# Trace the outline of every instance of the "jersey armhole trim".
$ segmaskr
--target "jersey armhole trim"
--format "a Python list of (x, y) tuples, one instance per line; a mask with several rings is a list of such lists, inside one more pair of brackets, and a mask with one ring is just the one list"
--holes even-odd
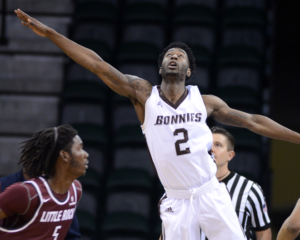
[(30, 207), (31, 201), (30, 192), (27, 186), (26, 187), (24, 183), (20, 185), (22, 185), (26, 190), (28, 195), (29, 202), (27, 206), (27, 209), (21, 214), (19, 215), (23, 215), (26, 214)]
[(146, 129), (148, 121), (149, 115), (148, 117), (149, 113), (149, 109), (148, 105), (150, 104), (150, 99), (153, 93), (153, 91), (156, 86), (153, 86), (152, 89), (151, 93), (149, 97), (146, 101), (145, 106), (145, 110), (144, 121), (142, 125), (141, 124), (142, 132), (145, 134)]
[(78, 203), (77, 194), (77, 189), (74, 182), (73, 181), (72, 185), (74, 193), (76, 205)]
[(208, 117), (207, 109), (205, 104), (201, 93), (199, 88), (197, 87), (199, 86), (193, 85), (189, 85), (191, 88), (196, 89), (197, 92), (202, 102), (205, 109), (206, 115), (206, 119), (205, 117), (206, 121)]

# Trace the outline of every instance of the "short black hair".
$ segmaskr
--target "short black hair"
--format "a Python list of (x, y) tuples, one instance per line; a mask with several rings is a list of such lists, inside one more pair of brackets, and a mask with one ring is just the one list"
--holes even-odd
[(217, 126), (215, 126), (211, 128), (211, 132), (214, 134), (220, 134), (224, 135), (227, 139), (229, 144), (228, 145), (228, 151), (233, 151), (235, 146), (235, 139), (232, 134), (225, 129)]
[(23, 164), (24, 171), (30, 178), (42, 176), (42, 174), (46, 178), (54, 174), (56, 162), (58, 157), (61, 150), (65, 150), (71, 154), (71, 149), (74, 142), (73, 139), (78, 133), (72, 126), (68, 125), (62, 125), (57, 127), (57, 129), (53, 128), (48, 128), (40, 131), (34, 134), (32, 138), (28, 140), (23, 142), (23, 146), (21, 146), (21, 156), (18, 164)]
[(162, 53), (159, 56), (158, 62), (158, 66), (160, 69), (163, 61), (163, 59), (168, 50), (172, 48), (179, 48), (184, 50), (187, 54), (189, 62), (189, 68), (191, 69), (191, 73), (190, 77), (186, 77), (186, 81), (190, 79), (192, 76), (196, 68), (196, 63), (195, 58), (192, 51), (185, 43), (179, 42), (174, 42), (170, 44), (165, 48), (164, 48)]

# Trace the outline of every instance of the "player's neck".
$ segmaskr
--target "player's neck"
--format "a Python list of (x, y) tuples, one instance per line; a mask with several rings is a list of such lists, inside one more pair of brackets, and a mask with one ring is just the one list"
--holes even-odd
[(175, 104), (178, 100), (184, 93), (186, 89), (185, 86), (185, 82), (166, 82), (163, 80), (160, 88), (163, 93), (168, 100)]
[(66, 180), (53, 178), (48, 178), (47, 181), (52, 191), (58, 194), (65, 194), (69, 189), (73, 181), (71, 179), (70, 181)]
[(219, 181), (223, 180), (224, 179), (230, 174), (230, 170), (226, 167), (225, 167), (221, 169), (218, 169), (216, 175), (216, 176)]
[(25, 169), (23, 167), (22, 173), (25, 180), (29, 180), (31, 178), (25, 173)]
[(67, 178), (63, 175), (56, 174), (55, 176), (50, 177), (47, 181), (52, 191), (58, 194), (65, 194), (69, 189), (74, 179), (68, 178)]

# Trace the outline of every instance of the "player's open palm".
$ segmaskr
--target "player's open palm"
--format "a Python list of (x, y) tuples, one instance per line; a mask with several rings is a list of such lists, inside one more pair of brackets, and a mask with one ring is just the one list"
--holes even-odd
[(37, 34), (43, 37), (46, 37), (47, 30), (50, 28), (35, 19), (31, 17), (30, 16), (19, 9), (17, 10), (15, 10), (15, 12), (19, 19), (23, 20), (22, 21), (21, 23), (25, 26), (30, 28)]

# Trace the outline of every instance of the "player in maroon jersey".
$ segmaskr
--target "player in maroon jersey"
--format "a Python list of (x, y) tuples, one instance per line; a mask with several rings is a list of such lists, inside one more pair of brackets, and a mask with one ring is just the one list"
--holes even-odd
[(74, 127), (63, 125), (58, 127), (46, 129), (34, 134), (32, 138), (23, 143), (21, 157), (19, 161), (23, 166), (27, 175), (32, 178), (31, 180), (14, 184), (6, 188), (4, 192), (0, 194), (0, 219), (4, 219), (4, 223), (0, 229), (0, 240), (6, 240), (24, 239), (31, 240), (40, 240), (48, 239), (63, 240), (67, 233), (73, 218), (76, 207), (82, 194), (81, 184), (75, 179), (86, 173), (88, 161), (88, 153), (83, 150), (83, 143)]

